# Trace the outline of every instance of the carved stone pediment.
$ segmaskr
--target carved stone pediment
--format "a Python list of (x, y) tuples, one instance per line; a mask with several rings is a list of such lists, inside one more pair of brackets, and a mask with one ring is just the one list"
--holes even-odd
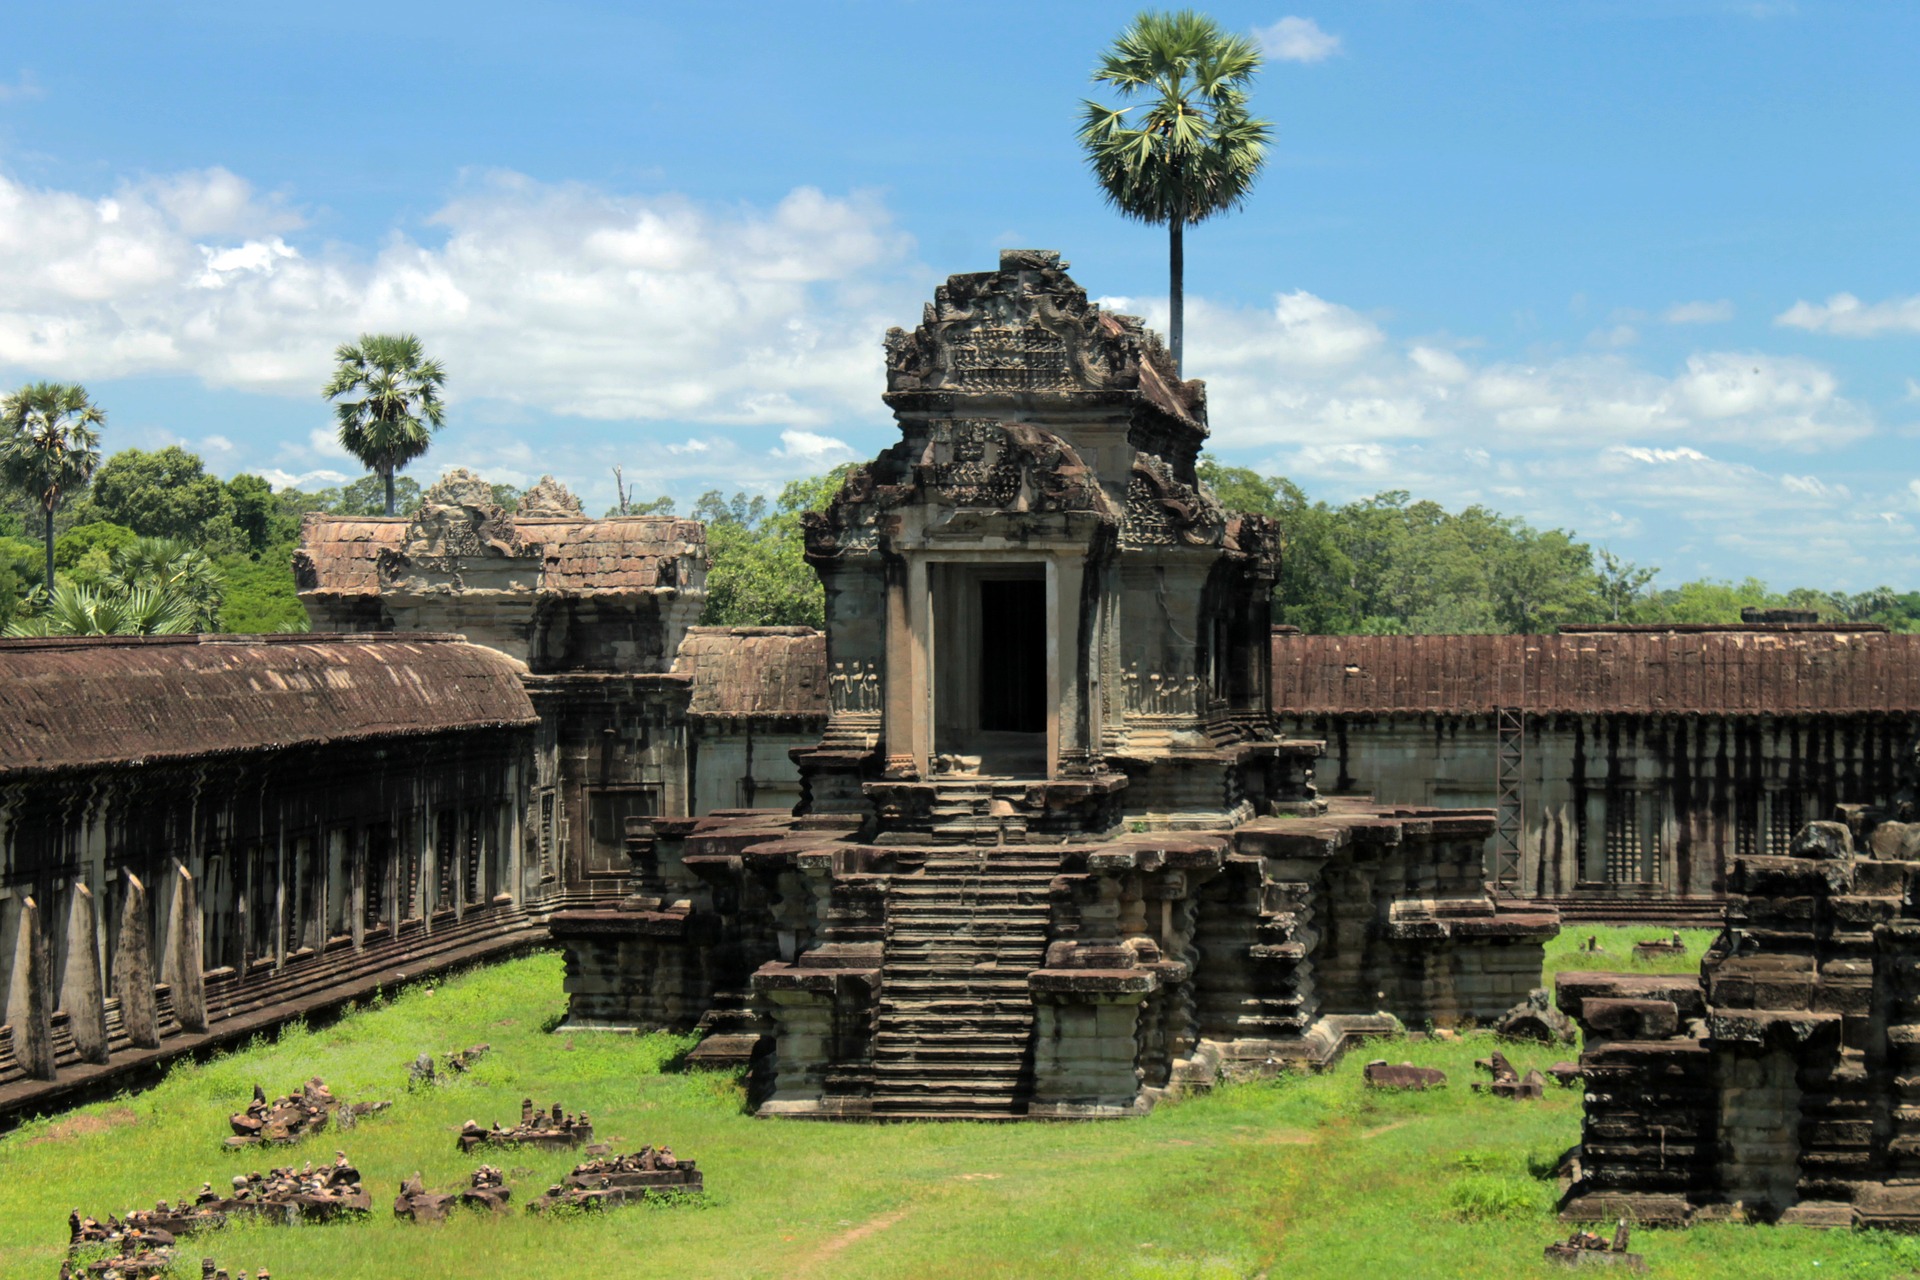
[(946, 390), (970, 393), (1127, 390), (1137, 387), (1142, 360), (1166, 362), (1164, 350), (1148, 339), (1138, 318), (1104, 314), (1069, 277), (1056, 251), (1012, 250), (1003, 252), (998, 272), (951, 276), (938, 290), (915, 331), (889, 330), (886, 341), (889, 392)]
[(584, 511), (580, 499), (551, 475), (543, 475), (536, 483), (528, 488), (519, 500), (517, 515), (529, 517), (584, 517)]
[(1226, 513), (1204, 487), (1187, 484), (1176, 477), (1171, 467), (1162, 459), (1145, 453), (1137, 455), (1128, 484), (1125, 516), (1122, 527), (1122, 546), (1132, 549), (1184, 545), (1201, 546), (1220, 545), (1226, 530)]

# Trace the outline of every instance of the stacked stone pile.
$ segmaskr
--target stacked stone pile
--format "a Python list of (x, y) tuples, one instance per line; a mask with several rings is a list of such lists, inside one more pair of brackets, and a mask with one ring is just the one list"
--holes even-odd
[(557, 1207), (599, 1208), (639, 1201), (650, 1196), (698, 1194), (704, 1190), (704, 1181), (693, 1160), (676, 1157), (670, 1148), (646, 1146), (629, 1155), (599, 1158), (577, 1165), (562, 1183), (551, 1185), (546, 1194), (528, 1205), (531, 1212), (542, 1212)]
[(233, 1135), (226, 1140), (226, 1146), (235, 1149), (259, 1145), (285, 1145), (324, 1130), (331, 1118), (343, 1128), (351, 1127), (359, 1118), (384, 1110), (390, 1106), (389, 1101), (342, 1104), (318, 1076), (305, 1083), (298, 1093), (276, 1098), (269, 1104), (260, 1085), (255, 1085), (252, 1100), (244, 1111), (229, 1117)]
[(473, 1120), (467, 1121), (457, 1139), (460, 1149), (464, 1154), (484, 1145), (502, 1146), (527, 1145), (551, 1149), (575, 1148), (593, 1141), (593, 1126), (585, 1112), (576, 1117), (564, 1111), (559, 1103), (553, 1103), (549, 1113), (540, 1113), (529, 1098), (523, 1100), (520, 1124), (505, 1130), (496, 1121), (491, 1129), (483, 1129)]

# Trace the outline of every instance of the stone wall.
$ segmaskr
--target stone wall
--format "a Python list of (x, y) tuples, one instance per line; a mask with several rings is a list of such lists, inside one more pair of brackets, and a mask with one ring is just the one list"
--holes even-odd
[[(1659, 716), (1621, 713), (1524, 717), (1524, 767), (1518, 791), (1519, 895), (1552, 900), (1574, 915), (1642, 901), (1699, 898), (1716, 910), (1734, 857), (1783, 853), (1803, 823), (1844, 801), (1886, 802), (1897, 788), (1917, 727), (1910, 715), (1860, 714), (1845, 717)], [(1283, 730), (1328, 742), (1316, 781), (1325, 794), (1369, 795), (1386, 804), (1479, 808), (1499, 805), (1499, 732), (1496, 715), (1353, 713), (1283, 718)]]

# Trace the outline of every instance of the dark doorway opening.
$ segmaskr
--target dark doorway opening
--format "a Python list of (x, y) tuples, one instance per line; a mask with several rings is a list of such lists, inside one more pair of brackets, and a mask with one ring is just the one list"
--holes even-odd
[(980, 583), (980, 609), (979, 728), (985, 732), (1043, 733), (1047, 726), (1047, 660), (1046, 595), (1044, 578), (1015, 580), (985, 580)]

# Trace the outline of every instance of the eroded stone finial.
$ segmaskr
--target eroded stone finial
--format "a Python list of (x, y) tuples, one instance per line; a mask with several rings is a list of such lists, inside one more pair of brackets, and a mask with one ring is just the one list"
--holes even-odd
[(536, 483), (528, 488), (518, 502), (517, 515), (533, 517), (578, 517), (584, 515), (582, 503), (569, 489), (550, 475), (543, 475)]
[(422, 495), (422, 506), (453, 506), (490, 507), (495, 505), (491, 484), (474, 472), (464, 467), (454, 467), (449, 470)]

